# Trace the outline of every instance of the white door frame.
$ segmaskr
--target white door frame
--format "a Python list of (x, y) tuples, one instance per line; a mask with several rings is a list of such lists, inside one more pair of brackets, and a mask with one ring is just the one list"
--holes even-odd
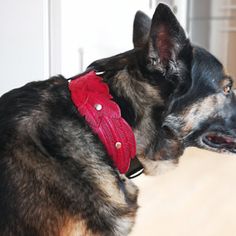
[(61, 73), (61, 0), (43, 0), (44, 8), (44, 42), (44, 74), (45, 78)]

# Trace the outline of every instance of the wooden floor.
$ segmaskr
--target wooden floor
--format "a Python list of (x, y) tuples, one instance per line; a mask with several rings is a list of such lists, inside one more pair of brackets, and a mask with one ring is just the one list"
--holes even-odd
[(155, 177), (138, 177), (135, 181), (140, 188), (139, 203), (140, 207), (135, 227), (130, 236), (232, 236), (236, 235), (236, 156), (231, 156), (204, 151), (192, 148), (187, 150), (184, 155), (180, 160), (178, 167), (165, 173)]

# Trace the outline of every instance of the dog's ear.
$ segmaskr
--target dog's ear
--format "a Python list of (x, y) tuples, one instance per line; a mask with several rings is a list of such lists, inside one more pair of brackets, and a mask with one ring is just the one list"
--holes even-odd
[(134, 48), (139, 48), (143, 47), (147, 43), (151, 26), (151, 19), (146, 14), (141, 11), (138, 11), (135, 16), (135, 17), (133, 25), (133, 40)]
[(185, 35), (185, 33), (175, 16), (168, 6), (164, 4), (159, 4), (157, 7), (152, 19), (150, 32), (149, 36), (147, 56), (148, 56), (148, 68), (151, 70), (160, 70), (165, 72), (170, 63), (171, 62), (175, 63), (177, 61), (180, 50), (181, 51), (188, 41)]

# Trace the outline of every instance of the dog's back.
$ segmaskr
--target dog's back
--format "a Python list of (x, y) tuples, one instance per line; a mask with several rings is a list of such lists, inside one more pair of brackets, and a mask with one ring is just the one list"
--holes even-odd
[(127, 192), (126, 188), (121, 188), (125, 191), (119, 191), (121, 186), (127, 184), (121, 180), (109, 161), (103, 147), (87, 126), (82, 118), (78, 116), (77, 112), (71, 102), (68, 87), (68, 82), (62, 78), (56, 77), (46, 81), (31, 83), (21, 88), (12, 91), (0, 98), (0, 147), (0, 235), (97, 235), (109, 235), (113, 234), (122, 235), (127, 234), (133, 221), (134, 213), (136, 209), (136, 188), (131, 187), (131, 192)]

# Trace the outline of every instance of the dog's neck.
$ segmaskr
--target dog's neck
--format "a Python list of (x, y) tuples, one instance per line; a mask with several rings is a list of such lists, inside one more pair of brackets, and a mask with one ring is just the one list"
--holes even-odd
[[(141, 160), (152, 160), (152, 161), (178, 158), (181, 152), (178, 147), (182, 147), (181, 142), (167, 132), (162, 127), (163, 112), (168, 106), (169, 100), (174, 90), (173, 84), (164, 77), (166, 76), (157, 71), (151, 72), (146, 70), (144, 58), (144, 51), (135, 49), (106, 59), (97, 60), (87, 68), (102, 72), (103, 81), (107, 83), (114, 100), (120, 107), (123, 118), (129, 123), (133, 130), (135, 135), (137, 146), (137, 157)], [(169, 147), (173, 140), (175, 145)], [(151, 77), (153, 81), (149, 81)]]
[(110, 90), (115, 101), (120, 107), (123, 118), (130, 124), (134, 131), (136, 139), (137, 147), (137, 156), (147, 152), (146, 148), (147, 149), (155, 138), (156, 136), (156, 129), (155, 125), (159, 122), (153, 120), (153, 112), (154, 108), (157, 109), (157, 102), (160, 106), (160, 110), (164, 103), (164, 102), (156, 89), (146, 83), (131, 77), (129, 72), (126, 69), (118, 71), (116, 74), (106, 73), (103, 75), (105, 82), (107, 82), (110, 88)]
[(154, 174), (157, 165), (159, 166), (159, 160), (163, 162), (163, 160), (170, 160), (175, 162), (182, 153), (184, 148), (180, 140), (177, 139), (173, 133), (172, 135), (169, 131), (162, 127), (162, 117), (163, 109), (167, 102), (161, 96), (158, 90), (149, 84), (137, 79), (137, 78), (141, 72), (135, 71), (135, 77), (132, 77), (132, 72), (128, 72), (128, 68), (126, 68), (117, 72), (105, 72), (103, 76), (104, 81), (108, 83), (110, 90), (115, 101), (120, 106), (123, 118), (130, 124), (133, 129), (135, 135), (137, 147), (137, 157), (145, 168), (145, 172), (148, 174)]

